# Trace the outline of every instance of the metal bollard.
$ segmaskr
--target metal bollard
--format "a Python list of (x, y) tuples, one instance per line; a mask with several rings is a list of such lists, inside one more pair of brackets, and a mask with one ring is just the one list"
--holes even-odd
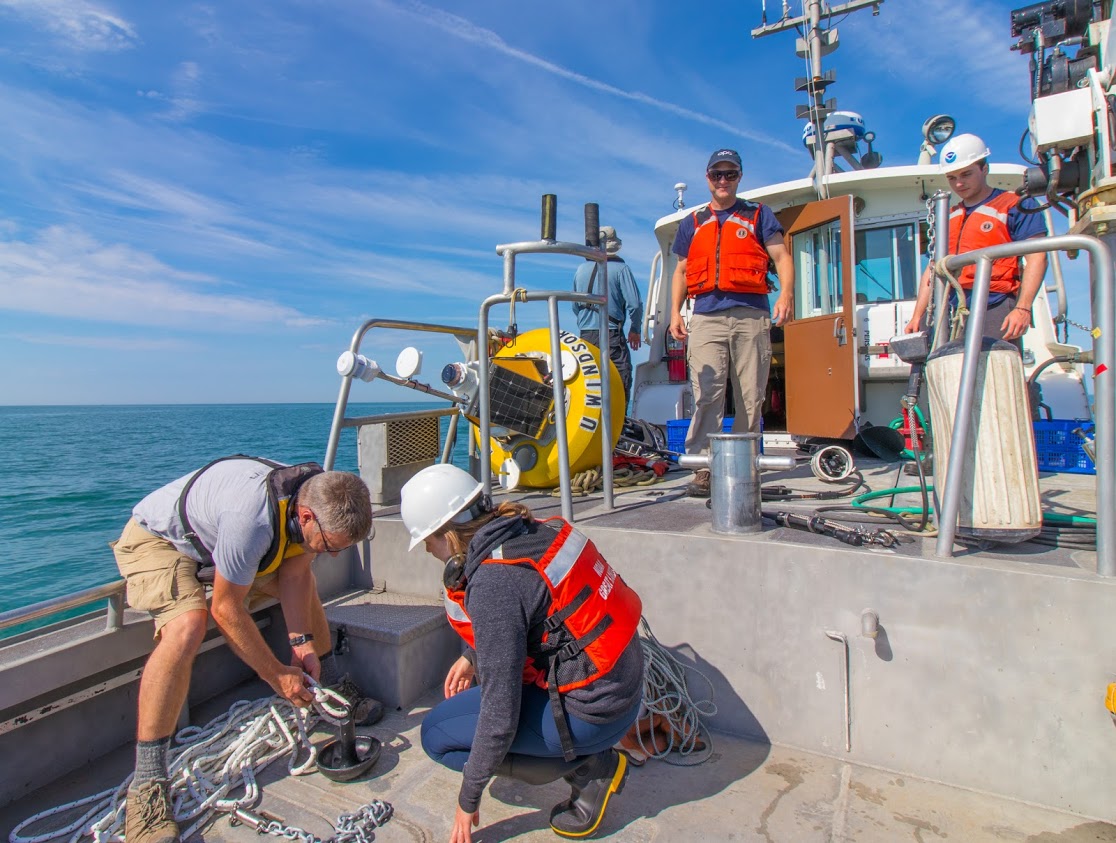
[(685, 468), (708, 468), (711, 473), (712, 532), (726, 534), (748, 534), (762, 531), (760, 475), (761, 470), (792, 470), (796, 464), (794, 457), (767, 456), (759, 453), (762, 434), (756, 433), (739, 434), (714, 434), (710, 436), (711, 450), (710, 455), (684, 455), (679, 457), (678, 464)]

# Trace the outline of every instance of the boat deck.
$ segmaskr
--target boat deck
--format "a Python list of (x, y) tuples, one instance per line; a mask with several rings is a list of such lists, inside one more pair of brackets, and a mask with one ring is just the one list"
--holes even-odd
[[(891, 843), (895, 841), (1030, 841), (1034, 843), (1075, 843), (1116, 841), (1116, 825), (838, 760), (789, 747), (757, 743), (713, 732), (711, 757), (699, 766), (679, 766), (653, 759), (631, 770), (622, 793), (613, 799), (597, 838), (627, 841), (762, 841)], [(385, 800), (393, 805), (393, 818), (374, 832), (377, 843), (410, 843), (448, 840), (460, 775), (431, 761), (419, 747), (419, 725), (438, 697), (433, 692), (406, 711), (389, 711), (381, 722), (365, 730), (383, 741), (383, 754), (364, 779), (336, 784), (317, 773), (292, 778), (279, 760), (260, 776), (262, 799), (255, 810), (328, 839), (335, 818), (373, 800)], [(487, 788), (481, 807), (482, 827), (473, 834), (476, 842), (558, 840), (548, 827), (549, 809), (569, 793), (562, 782), (534, 788), (512, 780), (496, 778)], [(128, 747), (37, 793), (0, 810), (0, 830), (6, 836), (17, 822), (37, 812), (104, 788), (129, 774), (133, 755)], [(260, 838), (245, 825), (233, 827), (225, 816), (217, 816), (193, 840), (214, 843), (250, 843)], [(235, 700), (256, 698), (268, 692), (265, 685), (254, 680), (198, 709), (199, 720), (216, 715)], [(332, 735), (319, 729), (313, 742), (324, 742)], [(42, 830), (28, 827), (26, 836)]]
[[(1116, 842), (1116, 826), (1093, 817), (1112, 819), (1107, 812), (1071, 813), (977, 790), (944, 784), (844, 757), (840, 746), (806, 737), (786, 743), (755, 741), (742, 737), (741, 708), (728, 697), (735, 685), (717, 684), (722, 715), (712, 721), (712, 757), (698, 766), (678, 766), (654, 759), (632, 770), (623, 793), (614, 800), (598, 837), (628, 841), (934, 841)], [(263, 795), (257, 810), (326, 839), (332, 833), (331, 820), (376, 798), (393, 804), (395, 816), (375, 834), (379, 842), (448, 840), (460, 775), (436, 765), (419, 748), (419, 723), (440, 694), (433, 690), (405, 709), (392, 711), (369, 731), (384, 743), (382, 756), (366, 779), (342, 785), (317, 774), (291, 778), (282, 762), (274, 764), (261, 777)], [(618, 489), (615, 510), (605, 511), (599, 493), (574, 499), (576, 522), (602, 528), (613, 548), (630, 548), (632, 559), (653, 553), (654, 533), (673, 543), (694, 541), (692, 569), (702, 554), (732, 554), (734, 545), (711, 533), (711, 514), (704, 501), (684, 496), (691, 472), (674, 469), (653, 486)], [(561, 783), (535, 788), (496, 778), (485, 793), (477, 842), (556, 840), (547, 823), (549, 808), (566, 797)], [(897, 688), (859, 697), (858, 748), (871, 743), (866, 731), (891, 722), (885, 712), (896, 706), (920, 711), (925, 704), (940, 715), (933, 732), (946, 742), (966, 735), (957, 688), (942, 678), (973, 671), (972, 668), (918, 677), (918, 697), (905, 697)], [(1096, 554), (1090, 550), (1026, 543), (983, 547), (958, 546), (954, 564), (1009, 572), (1044, 573), (1065, 580), (1095, 580)], [(0, 808), (0, 834), (6, 837), (16, 823), (40, 811), (98, 791), (127, 777), (133, 762), (132, 747), (126, 746), (40, 790)], [(741, 537), (741, 554), (776, 542), (797, 558), (800, 547), (840, 571), (852, 569), (822, 549), (847, 547), (831, 537), (765, 523), (762, 536)], [(1095, 513), (1094, 476), (1044, 473), (1041, 478), (1045, 509), (1088, 516)], [(380, 580), (376, 564), (392, 566), (387, 585), (421, 554), (386, 560), (405, 548), (397, 513), (384, 508), (371, 575)], [(934, 537), (908, 535), (892, 522), (879, 520), (867, 526), (889, 528), (909, 539), (891, 548), (861, 549), (854, 559), (887, 563), (887, 555), (934, 560)], [(897, 464), (857, 458), (857, 464), (870, 491), (917, 484)], [(256, 680), (192, 709), (194, 723), (206, 723), (239, 699), (263, 697), (269, 690)], [(849, 485), (818, 482), (805, 464), (791, 472), (765, 474), (764, 482), (812, 494)], [(219, 816), (195, 839), (247, 843), (258, 835)], [(795, 655), (786, 628), (761, 617), (750, 634), (778, 636), (769, 645), (791, 669)], [(902, 614), (890, 607), (891, 635), (897, 646), (911, 636), (904, 625), (917, 627), (919, 601), (905, 601)], [(560, 499), (544, 492), (515, 493), (541, 517), (561, 514)], [(840, 500), (765, 501), (764, 510), (807, 512)], [(769, 706), (761, 691), (753, 688), (749, 703), (769, 721), (796, 699), (782, 698)], [(708, 659), (727, 670), (733, 658), (707, 642)], [(819, 691), (820, 704), (834, 731), (837, 711)], [(917, 494), (896, 499), (896, 505), (917, 503)], [(693, 640), (676, 631), (664, 641)], [(800, 594), (795, 601), (818, 601), (818, 595)], [(653, 616), (669, 628), (668, 618), (661, 609)], [(826, 590), (840, 590), (840, 579), (826, 582)], [(812, 628), (806, 632), (827, 646), (824, 636)], [(999, 690), (992, 686), (984, 695), (995, 700)], [(703, 566), (724, 572), (711, 558)], [(323, 742), (331, 736), (321, 730), (314, 738)], [(1002, 710), (988, 717), (1017, 716)], [(684, 629), (690, 615), (674, 621)], [(1093, 730), (1093, 745), (1105, 740)], [(923, 591), (924, 601), (941, 592)], [(1053, 588), (1049, 575), (1039, 578)]]
[[(646, 487), (616, 488), (613, 511), (605, 510), (601, 492), (573, 498), (576, 522), (611, 529), (685, 533), (711, 535), (711, 514), (706, 500), (686, 497), (685, 489), (693, 473), (673, 466), (661, 481)], [(1057, 547), (1037, 540), (1011, 544), (955, 544), (955, 558), (978, 564), (1007, 564), (1044, 565), (1096, 574), (1096, 550), (1073, 547)], [(1043, 512), (1096, 518), (1095, 475), (1044, 472), (1039, 474)], [(937, 534), (932, 529), (921, 535), (908, 531), (891, 519), (847, 510), (819, 513), (851, 527), (858, 523), (867, 529), (888, 529), (902, 540), (891, 548), (874, 548), (910, 557), (934, 557)], [(896, 463), (855, 455), (856, 468), (865, 483), (855, 494), (918, 486), (918, 477), (905, 473), (903, 466), (914, 467), (912, 462)], [(813, 495), (849, 489), (853, 481), (825, 482), (813, 476), (807, 460), (789, 472), (764, 472), (762, 487), (783, 486), (792, 492)], [(781, 527), (765, 517), (762, 537), (765, 542), (785, 542), (834, 548), (847, 547), (833, 537), (790, 527)], [(823, 508), (847, 506), (852, 495), (828, 500), (808, 499), (764, 500), (762, 511), (809, 514)], [(560, 499), (547, 492), (517, 491), (512, 496), (531, 507), (538, 517), (561, 515)], [(867, 502), (868, 506), (921, 507), (921, 494), (908, 492)], [(395, 515), (395, 509), (378, 510), (377, 517)], [(768, 449), (767, 453), (789, 455), (796, 451)], [(926, 480), (932, 486), (934, 479), (931, 475)]]

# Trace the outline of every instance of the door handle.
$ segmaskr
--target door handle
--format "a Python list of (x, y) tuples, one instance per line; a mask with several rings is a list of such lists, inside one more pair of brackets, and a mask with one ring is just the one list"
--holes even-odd
[(840, 316), (835, 319), (833, 333), (834, 338), (837, 339), (839, 347), (845, 345), (847, 341), (844, 316)]

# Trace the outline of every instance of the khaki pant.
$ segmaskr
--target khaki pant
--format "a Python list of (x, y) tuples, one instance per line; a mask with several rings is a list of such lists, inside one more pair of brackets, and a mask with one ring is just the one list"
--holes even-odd
[(762, 411), (771, 360), (770, 315), (755, 308), (740, 306), (709, 314), (694, 314), (690, 320), (687, 356), (695, 407), (685, 444), (686, 453), (695, 454), (708, 450), (710, 434), (720, 433), (723, 420), (726, 379), (732, 384), (735, 407), (734, 433), (760, 433)]
[[(127, 604), (133, 608), (149, 612), (154, 620), (156, 639), (167, 623), (187, 612), (200, 609), (208, 611), (205, 587), (197, 578), (198, 563), (178, 550), (169, 540), (151, 534), (130, 518), (119, 540), (111, 543), (118, 567), (126, 582)], [(274, 573), (254, 580), (245, 601), (248, 611), (253, 611), (269, 599), (279, 599), (278, 578)], [(311, 608), (311, 631), (314, 636), (315, 650), (321, 653), (330, 650), (330, 632), (324, 609), (316, 595)]]

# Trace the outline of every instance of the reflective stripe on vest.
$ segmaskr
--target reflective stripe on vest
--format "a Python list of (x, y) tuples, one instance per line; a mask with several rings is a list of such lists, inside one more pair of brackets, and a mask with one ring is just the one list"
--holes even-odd
[[(603, 558), (587, 536), (560, 519), (548, 519), (561, 524), (555, 539), (538, 561), (528, 557), (504, 559), (502, 546), (480, 564), (511, 564), (532, 568), (546, 581), (551, 600), (547, 613), (546, 629), (541, 640), (528, 642), (528, 660), (524, 673), (525, 682), (547, 687), (547, 674), (534, 666), (545, 666), (549, 660), (576, 661), (580, 668), (572, 670), (558, 690), (564, 692), (587, 685), (611, 670), (635, 634), (641, 615), (641, 604), (638, 596)], [(444, 604), (450, 624), (469, 646), (475, 648), (475, 636), (471, 620), (465, 607), (465, 589), (445, 591)]]
[[(1008, 225), (1009, 212), (1022, 200), (1015, 193), (1003, 192), (991, 198), (987, 202), (967, 211), (963, 204), (956, 205), (951, 211), (949, 219), (949, 240), (952, 254), (962, 254), (989, 246), (1012, 242)], [(993, 261), (990, 291), (996, 293), (1015, 293), (1020, 285), (1020, 262), (1018, 258), (1008, 257)], [(964, 267), (958, 278), (964, 289), (972, 289), (975, 277), (975, 265)]]

